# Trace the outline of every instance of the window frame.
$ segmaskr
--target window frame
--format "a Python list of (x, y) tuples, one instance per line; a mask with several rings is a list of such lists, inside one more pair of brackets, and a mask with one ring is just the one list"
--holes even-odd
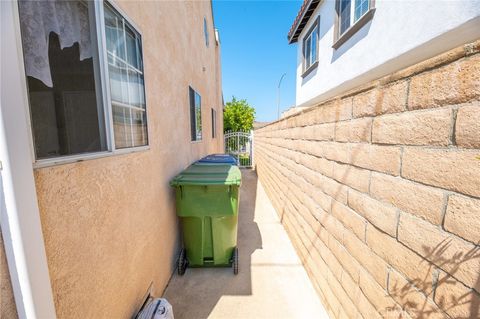
[[(107, 149), (96, 152), (88, 152), (42, 159), (37, 159), (35, 149), (27, 80), (24, 67), (24, 59), (23, 52), (19, 57), (22, 64), (21, 68), (22, 88), (25, 98), (25, 107), (29, 116), (28, 120), (29, 130), (30, 147), (32, 156), (32, 164), (33, 168), (39, 168), (59, 165), (77, 162), (111, 156), (126, 154), (136, 152), (146, 151), (150, 149), (150, 140), (151, 136), (148, 121), (149, 116), (147, 96), (148, 89), (145, 79), (144, 46), (142, 31), (117, 4), (109, 0), (98, 1), (88, 2), (92, 6), (93, 12), (90, 11), (90, 19), (94, 19), (95, 24), (90, 28), (95, 30), (96, 45), (91, 47), (97, 47), (99, 76), (100, 83), (95, 83), (96, 87), (101, 89), (101, 97), (103, 112)], [(129, 147), (118, 149), (115, 146), (113, 118), (113, 111), (110, 88), (110, 82), (108, 70), (108, 55), (106, 47), (106, 36), (104, 14), (104, 4), (109, 5), (121, 15), (139, 35), (141, 40), (142, 49), (140, 53), (143, 62), (144, 88), (147, 140), (147, 145)], [(21, 38), (20, 19), (20, 12), (17, 5), (15, 6), (16, 20), (16, 33), (18, 38), (17, 42), (22, 53), (23, 47)]]
[(210, 40), (208, 26), (207, 18), (205, 17), (204, 16), (203, 23), (204, 35), (206, 47), (209, 48), (209, 44)]
[(211, 111), (211, 117), (212, 135), (212, 139), (215, 139), (217, 136), (217, 113), (216, 111), (212, 106)]
[[(198, 91), (197, 91), (192, 87), (194, 86), (189, 85), (188, 96), (189, 105), (190, 127), (190, 139), (191, 143), (198, 143), (202, 142), (203, 138), (203, 131), (202, 110), (202, 104), (201, 100), (202, 100), (201, 96)], [(197, 109), (195, 99), (197, 95), (198, 95), (200, 102), (199, 110), (200, 116), (200, 138), (198, 138), (198, 134), (197, 130), (198, 126), (197, 119)], [(192, 121), (192, 97), (191, 93), (193, 93), (193, 115), (194, 117)], [(193, 128), (191, 123), (195, 123), (195, 127)], [(194, 137), (193, 130), (194, 128), (195, 130), (195, 135)]]
[[(112, 146), (115, 151), (126, 149), (139, 148), (144, 147), (149, 145), (149, 141), (150, 135), (148, 129), (148, 122), (146, 90), (145, 77), (144, 58), (143, 51), (144, 53), (143, 38), (142, 33), (140, 32), (138, 27), (128, 18), (126, 14), (119, 9), (118, 6), (114, 5), (111, 1), (106, 0), (104, 1), (99, 1), (102, 9), (102, 15), (100, 18), (102, 25), (101, 31), (103, 34), (103, 38), (104, 48), (102, 48), (103, 54), (105, 55), (103, 59), (98, 59), (104, 62), (106, 70), (104, 70), (106, 78), (106, 84), (108, 88), (107, 92), (109, 100), (110, 111), (112, 115), (110, 123), (112, 134)], [(116, 149), (114, 132), (113, 109), (113, 101), (111, 97), (110, 78), (109, 76), (108, 53), (106, 46), (106, 34), (104, 10), (105, 4), (110, 6), (134, 29), (133, 31), (137, 33), (140, 38), (141, 51), (139, 52), (142, 63), (142, 68), (141, 73), (143, 77), (143, 93), (145, 106), (144, 110), (140, 107), (136, 107), (136, 106), (119, 102), (115, 102), (116, 105), (128, 109), (134, 109), (145, 111), (145, 123), (147, 132), (146, 145), (125, 147)], [(127, 62), (129, 61), (124, 61), (125, 64), (136, 69)], [(132, 140), (133, 142), (133, 135)]]
[[(308, 31), (303, 38), (302, 43), (302, 77), (305, 77), (311, 72), (318, 66), (319, 56), (319, 42), (320, 20), (320, 16), (317, 16), (317, 17), (312, 25)], [(306, 58), (306, 43), (307, 41), (310, 37), (315, 29), (316, 29), (316, 60), (307, 67)]]
[(375, 0), (367, 0), (369, 3), (369, 7), (367, 11), (355, 21), (355, 10), (356, 0), (351, 0), (350, 5), (350, 16), (349, 14), (350, 23), (349, 27), (340, 35), (340, 25), (341, 21), (340, 14), (340, 5), (342, 0), (336, 0), (335, 7), (334, 39), (333, 43), (332, 48), (337, 49), (350, 38), (366, 24), (371, 20), (372, 20), (376, 9), (375, 6)]

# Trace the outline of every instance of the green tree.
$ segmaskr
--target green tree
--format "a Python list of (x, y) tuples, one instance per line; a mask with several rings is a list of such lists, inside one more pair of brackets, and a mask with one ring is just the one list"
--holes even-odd
[(255, 117), (255, 109), (249, 105), (246, 99), (237, 100), (234, 96), (231, 101), (226, 103), (224, 110), (224, 131), (248, 131), (253, 128), (253, 124)]

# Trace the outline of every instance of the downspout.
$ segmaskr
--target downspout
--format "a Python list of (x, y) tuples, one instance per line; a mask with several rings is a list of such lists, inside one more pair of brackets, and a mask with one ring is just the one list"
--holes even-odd
[(0, 220), (10, 275), (18, 314), (20, 318), (37, 319), (54, 319), (56, 316), (46, 257), (32, 165), (32, 156), (28, 109), (18, 16), (17, 1), (1, 1), (1, 72), (0, 86), (1, 90), (0, 115), (0, 161), (1, 166), (0, 203)]

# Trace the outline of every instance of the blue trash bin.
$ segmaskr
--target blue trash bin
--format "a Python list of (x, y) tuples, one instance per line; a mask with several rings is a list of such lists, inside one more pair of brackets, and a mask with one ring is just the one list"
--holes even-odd
[(204, 165), (221, 164), (233, 165), (237, 165), (238, 167), (238, 162), (236, 158), (230, 155), (226, 154), (210, 154), (199, 160), (194, 164)]

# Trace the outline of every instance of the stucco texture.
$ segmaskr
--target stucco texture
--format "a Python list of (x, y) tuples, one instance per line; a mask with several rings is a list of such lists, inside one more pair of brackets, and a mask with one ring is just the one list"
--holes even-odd
[(17, 312), (15, 304), (8, 266), (5, 253), (3, 239), (1, 229), (0, 230), (0, 318), (5, 319), (13, 319), (18, 318)]
[[(37, 169), (35, 173), (39, 205), (55, 305), (58, 318), (129, 318), (138, 310), (151, 283), (153, 295), (161, 295), (172, 273), (179, 245), (179, 230), (174, 204), (173, 191), (168, 184), (172, 177), (195, 160), (209, 153), (221, 152), (223, 145), (222, 108), (219, 49), (215, 42), (210, 2), (121, 1), (118, 5), (142, 32), (150, 150)], [(202, 96), (203, 141), (194, 143), (190, 142), (190, 120), (188, 92), (189, 84)], [(211, 108), (217, 109), (217, 138), (213, 139), (211, 129)], [(204, 16), (208, 22), (210, 45), (206, 47), (203, 29)]]

